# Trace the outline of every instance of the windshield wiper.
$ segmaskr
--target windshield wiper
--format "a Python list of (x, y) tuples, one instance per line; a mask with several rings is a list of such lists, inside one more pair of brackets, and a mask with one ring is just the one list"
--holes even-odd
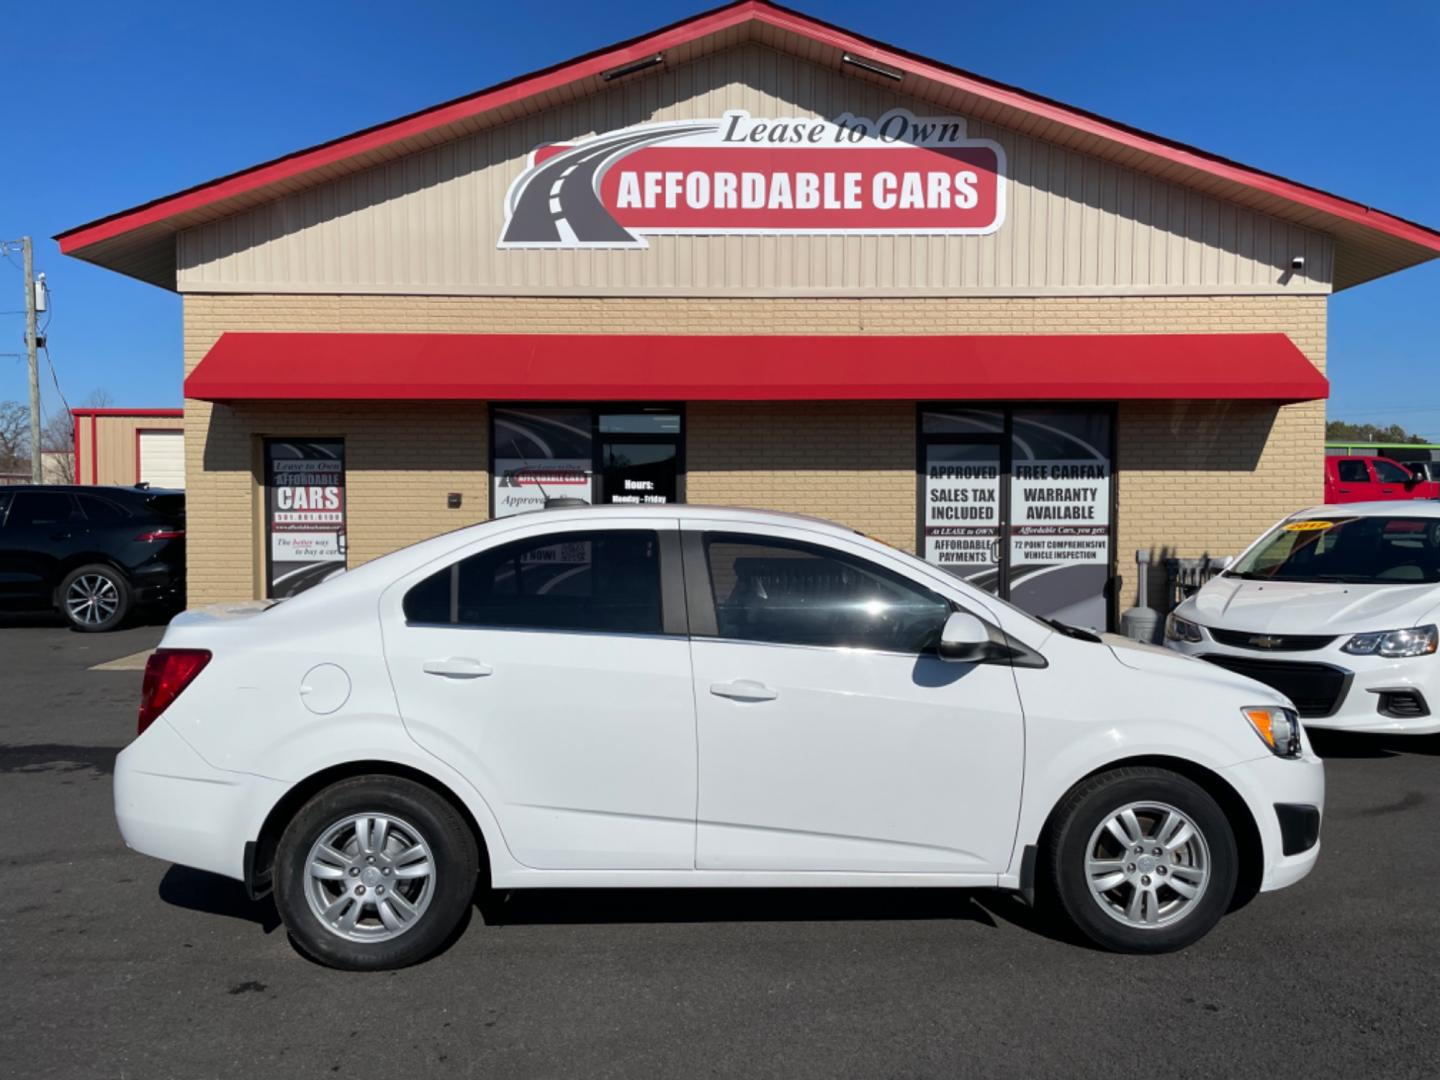
[(1076, 639), (1096, 643), (1101, 643), (1101, 638), (1093, 632), (1076, 627), (1048, 617), (1041, 617), (1041, 621), (1050, 626), (1062, 635)]

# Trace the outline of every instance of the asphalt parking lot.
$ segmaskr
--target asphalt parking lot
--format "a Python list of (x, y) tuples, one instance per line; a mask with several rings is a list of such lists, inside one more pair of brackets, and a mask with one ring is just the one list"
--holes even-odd
[(39, 623), (0, 625), (0, 971), (0, 1074), (17, 1077), (429, 1076), (1113, 1077), (1117, 1076), (1426, 1077), (1440, 1076), (1440, 837), (1440, 739), (1323, 739), (1330, 795), (1319, 868), (1297, 888), (1260, 897), (1187, 952), (1155, 958), (1115, 957), (1060, 939), (1004, 895), (955, 891), (555, 892), (485, 896), (461, 939), (446, 953), (420, 968), (374, 975), (338, 974), (305, 961), (289, 944), (269, 901), (248, 902), (238, 884), (134, 855), (122, 846), (111, 815), (112, 758), (133, 734), (140, 669), (90, 670), (154, 645), (158, 627), (90, 637)]

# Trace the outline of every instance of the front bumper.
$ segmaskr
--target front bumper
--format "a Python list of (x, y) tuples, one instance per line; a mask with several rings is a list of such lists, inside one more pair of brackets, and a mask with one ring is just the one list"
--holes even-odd
[(1247, 803), (1256, 822), (1262, 842), (1264, 864), (1260, 889), (1264, 891), (1276, 890), (1298, 882), (1312, 870), (1322, 848), (1317, 830), (1313, 844), (1298, 851), (1293, 825), (1286, 829), (1286, 820), (1296, 818), (1295, 808), (1311, 808), (1323, 816), (1324, 790), (1323, 762), (1307, 746), (1303, 757), (1293, 760), (1270, 756), (1224, 769), (1225, 777)]
[(286, 784), (262, 777), (212, 768), (162, 717), (117, 756), (114, 778), (115, 817), (126, 845), (143, 854), (240, 880), (244, 879), (244, 845), (256, 837), (266, 815), (284, 793)]
[[(1351, 635), (1342, 635), (1322, 649), (1298, 651), (1276, 651), (1239, 648), (1219, 643), (1202, 627), (1202, 642), (1165, 641), (1167, 648), (1199, 658), (1232, 657), (1245, 662), (1283, 662), (1289, 664), (1312, 664), (1340, 670), (1348, 677), (1335, 707), (1325, 715), (1314, 715), (1301, 710), (1302, 723), (1308, 728), (1383, 734), (1430, 734), (1440, 732), (1440, 685), (1440, 654), (1396, 660), (1373, 656), (1356, 656), (1342, 652), (1340, 647)], [(1424, 703), (1426, 715), (1412, 716), (1387, 715), (1382, 711), (1395, 692), (1411, 693)]]

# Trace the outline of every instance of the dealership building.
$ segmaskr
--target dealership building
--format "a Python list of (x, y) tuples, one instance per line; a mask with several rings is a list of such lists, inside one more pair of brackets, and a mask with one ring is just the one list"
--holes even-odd
[(183, 295), (185, 436), (191, 603), (281, 595), (434, 533), (570, 497), (603, 504), (680, 501), (775, 508), (832, 518), (970, 578), (1031, 610), (1098, 627), (1134, 601), (1136, 549), (1163, 557), (1232, 554), (1280, 515), (1322, 499), (1327, 297), (1437, 256), (1440, 233), (1365, 206), (850, 33), (762, 0), (742, 0), (612, 47), (80, 226), (58, 237), (64, 252)]

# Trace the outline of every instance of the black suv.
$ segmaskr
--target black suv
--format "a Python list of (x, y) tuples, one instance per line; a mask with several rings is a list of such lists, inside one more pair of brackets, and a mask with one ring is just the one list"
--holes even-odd
[(0, 487), (0, 611), (57, 611), (81, 632), (116, 629), (137, 608), (178, 608), (184, 601), (184, 492), (137, 487), (45, 486)]

